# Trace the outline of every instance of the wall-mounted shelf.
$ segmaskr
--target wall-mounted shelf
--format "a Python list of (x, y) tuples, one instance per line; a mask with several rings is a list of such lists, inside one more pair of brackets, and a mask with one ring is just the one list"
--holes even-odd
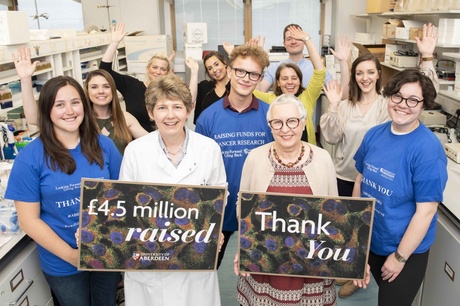
[(405, 69), (406, 68), (402, 68), (394, 66), (387, 62), (381, 62), (380, 64), (383, 66), (393, 69), (397, 71), (401, 71)]
[(443, 57), (454, 60), (455, 61), (460, 61), (460, 53), (458, 52), (443, 52), (442, 55)]
[[(50, 63), (52, 67), (36, 71), (33, 75), (43, 82), (58, 75), (64, 75), (73, 77), (83, 85), (83, 79), (90, 70), (97, 69), (105, 51), (111, 40), (111, 33), (97, 33), (95, 34), (77, 35), (76, 37), (41, 41), (31, 41), (27, 44), (22, 45), (4, 46), (0, 46), (0, 84), (6, 84), (20, 79), (16, 72), (11, 54), (16, 53), (18, 47), (23, 46), (30, 48), (33, 61), (37, 60)], [(114, 70), (126, 70), (126, 54), (123, 41), (118, 52), (120, 56), (114, 59)], [(9, 112), (22, 106), (22, 97), (20, 93), (13, 95), (13, 108), (0, 109), (0, 116), (5, 117)], [(82, 68), (81, 64), (85, 62), (89, 62), (88, 67)], [(36, 93), (37, 100), (39, 93)]]
[(460, 92), (444, 90), (440, 90), (439, 93), (440, 94), (453, 99), (460, 102)]
[(386, 12), (379, 14), (384, 17), (399, 16), (404, 16), (423, 15), (442, 15), (447, 14), (445, 15), (454, 14), (460, 14), (460, 10), (438, 10), (434, 11), (433, 10), (429, 11), (414, 11), (394, 12)]

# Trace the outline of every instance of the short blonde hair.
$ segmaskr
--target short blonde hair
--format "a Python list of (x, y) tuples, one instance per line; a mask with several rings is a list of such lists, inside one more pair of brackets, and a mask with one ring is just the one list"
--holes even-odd
[(151, 81), (145, 93), (145, 99), (146, 107), (149, 113), (153, 111), (157, 102), (167, 100), (176, 101), (182, 101), (184, 104), (188, 112), (192, 112), (193, 106), (192, 99), (190, 91), (183, 79), (171, 73), (164, 76), (157, 77)]
[(153, 55), (148, 62), (146, 68), (148, 69), (151, 65), (154, 59), (157, 59), (162, 60), (167, 62), (167, 68), (168, 74), (171, 70), (171, 65), (170, 61), (168, 57), (161, 53), (156, 53), (158, 54)]

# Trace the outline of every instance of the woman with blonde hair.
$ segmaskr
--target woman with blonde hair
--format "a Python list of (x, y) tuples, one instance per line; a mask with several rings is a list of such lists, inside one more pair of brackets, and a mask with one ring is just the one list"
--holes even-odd
[[(155, 54), (148, 62), (146, 68), (146, 76), (144, 82), (138, 79), (128, 75), (118, 73), (112, 69), (112, 62), (119, 44), (126, 35), (123, 22), (112, 26), (112, 40), (102, 58), (99, 68), (107, 71), (113, 78), (115, 82), (117, 90), (123, 95), (127, 111), (133, 115), (137, 119), (144, 129), (150, 132), (155, 129), (150, 119), (144, 103), (144, 98), (145, 92), (151, 81), (158, 77), (172, 72), (171, 61), (163, 54)], [(199, 68), (197, 62), (190, 58), (185, 61), (185, 62), (192, 72), (190, 82), (190, 87), (192, 91), (192, 100), (196, 101), (196, 96), (198, 73)]]

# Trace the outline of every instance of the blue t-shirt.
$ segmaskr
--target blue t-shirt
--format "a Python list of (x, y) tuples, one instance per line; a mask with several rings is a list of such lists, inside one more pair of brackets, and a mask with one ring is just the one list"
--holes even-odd
[[(99, 135), (99, 142), (103, 150), (104, 166), (102, 170), (97, 163), (90, 164), (81, 151), (80, 143), (75, 149), (69, 150), (77, 165), (75, 172), (69, 175), (59, 170), (54, 171), (47, 166), (43, 144), (39, 137), (28, 144), (18, 155), (14, 162), (8, 183), (5, 198), (26, 202), (40, 202), (40, 218), (60, 237), (73, 248), (77, 248), (75, 234), (79, 224), (80, 198), (80, 184), (82, 178), (113, 179), (118, 179), (122, 156), (112, 141), (107, 136)], [(56, 276), (64, 276), (78, 273), (76, 267), (56, 256), (38, 244), (38, 250), (41, 267), (45, 273)]]
[(229, 194), (225, 211), (223, 229), (227, 231), (238, 231), (238, 224), (236, 216), (236, 205), (243, 165), (247, 156), (252, 149), (273, 141), (272, 135), (266, 119), (266, 114), (270, 105), (258, 99), (258, 110), (253, 109), (243, 113), (239, 113), (228, 108), (223, 108), (224, 98), (222, 98), (205, 109), (198, 118), (195, 131), (199, 133), (215, 140), (220, 146), (222, 153), (227, 177)]
[[(371, 244), (371, 250), (378, 255), (387, 256), (397, 250), (399, 244), (416, 210), (416, 203), (431, 202), (441, 202), (447, 179), (447, 160), (442, 145), (435, 135), (421, 123), (417, 129), (405, 135), (397, 135), (391, 132), (391, 121), (372, 128), (367, 132), (361, 145), (354, 157), (356, 164), (356, 168), (363, 176), (361, 183), (361, 197), (376, 198)], [(437, 215), (435, 215), (423, 240), (413, 253), (417, 254), (427, 252), (434, 241)]]

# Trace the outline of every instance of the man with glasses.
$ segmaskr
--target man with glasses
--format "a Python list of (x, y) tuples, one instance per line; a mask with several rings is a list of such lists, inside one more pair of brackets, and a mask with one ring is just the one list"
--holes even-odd
[(261, 80), (265, 69), (269, 64), (268, 55), (261, 47), (252, 45), (242, 45), (234, 48), (230, 56), (230, 64), (227, 68), (227, 73), (230, 80), (231, 91), (228, 95), (205, 109), (198, 118), (195, 131), (213, 139), (220, 145), (224, 161), (227, 177), (229, 194), (225, 211), (223, 230), (225, 241), (219, 254), (218, 267), (224, 255), (225, 249), (229, 239), (233, 232), (238, 230), (238, 224), (236, 214), (236, 205), (243, 165), (248, 153), (254, 148), (274, 140), (266, 121), (266, 115), (269, 105), (253, 96), (253, 92)]

